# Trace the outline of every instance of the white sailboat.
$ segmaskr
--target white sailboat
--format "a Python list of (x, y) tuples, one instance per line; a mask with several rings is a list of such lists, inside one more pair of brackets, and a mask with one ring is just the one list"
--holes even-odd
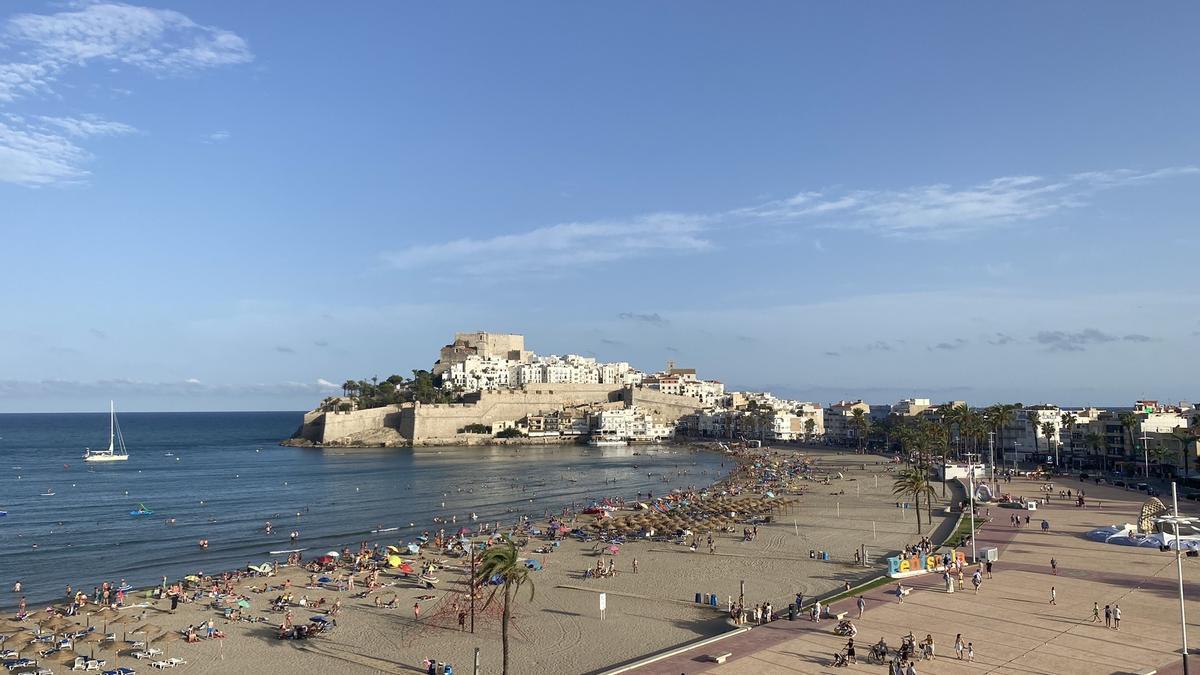
[(114, 402), (110, 401), (110, 442), (107, 450), (96, 450), (86, 449), (83, 458), (84, 462), (101, 462), (124, 461), (128, 460), (128, 456), (120, 429), (116, 419)]

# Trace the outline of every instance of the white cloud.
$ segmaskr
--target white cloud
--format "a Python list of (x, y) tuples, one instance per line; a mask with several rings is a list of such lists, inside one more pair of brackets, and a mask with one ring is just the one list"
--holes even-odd
[[(893, 190), (846, 190), (829, 193), (806, 191), (787, 198), (711, 214), (667, 213), (636, 217), (620, 222), (567, 223), (486, 238), (465, 238), (442, 243), (418, 245), (384, 254), (384, 259), (399, 268), (454, 266), (458, 272), (489, 273), (515, 270), (525, 271), (611, 261), (655, 253), (683, 253), (709, 250), (714, 231), (761, 226), (851, 229), (868, 231), (882, 236), (931, 239), (952, 237), (1045, 218), (1057, 212), (1084, 207), (1097, 192), (1177, 176), (1200, 173), (1200, 167), (1186, 166), (1147, 171), (1115, 170), (1075, 174), (1055, 181), (1037, 176), (1005, 176), (962, 188), (940, 183)], [(824, 244), (814, 238), (813, 247), (824, 252)], [(1007, 272), (998, 268), (989, 272)]]
[(220, 130), (221, 131), (216, 131), (206, 136), (203, 142), (213, 144), (222, 143), (228, 140), (232, 136), (228, 131)]
[(416, 246), (384, 254), (383, 258), (399, 269), (456, 265), (456, 270), (474, 273), (492, 273), (522, 267), (540, 269), (604, 262), (665, 252), (695, 252), (711, 248), (710, 242), (700, 236), (707, 219), (702, 216), (666, 213), (639, 217), (625, 222), (568, 223), (539, 228), (522, 233), (484, 238), (464, 238), (438, 244)]
[(322, 388), (327, 389), (341, 389), (340, 385), (335, 384), (323, 378), (317, 378), (317, 385)]
[(79, 167), (83, 164), (91, 155), (64, 136), (27, 127), (12, 126), (0, 120), (0, 181), (33, 186), (79, 180), (88, 173)]
[(95, 115), (84, 115), (78, 118), (70, 117), (40, 117), (40, 121), (61, 129), (71, 136), (82, 138), (93, 136), (112, 136), (130, 134), (138, 131), (133, 127), (124, 123), (105, 120)]
[(194, 384), (198, 385), (202, 383), (201, 382), (200, 380), (196, 378), (188, 378), (188, 379), (184, 381), (188, 384)]
[[(243, 38), (227, 30), (198, 24), (180, 12), (109, 2), (82, 3), (69, 10), (50, 14), (18, 14), (0, 24), (0, 105), (35, 95), (53, 94), (57, 83), (68, 71), (96, 64), (106, 64), (111, 72), (120, 72), (120, 65), (133, 67), (158, 77), (175, 76), (202, 69), (249, 62), (254, 58)], [(77, 181), (88, 175), (82, 166), (91, 156), (74, 142), (79, 139), (130, 134), (137, 130), (124, 123), (104, 120), (91, 114), (73, 117), (39, 116), (26, 120), (9, 115), (7, 123), (0, 121), (0, 181), (32, 186)]]

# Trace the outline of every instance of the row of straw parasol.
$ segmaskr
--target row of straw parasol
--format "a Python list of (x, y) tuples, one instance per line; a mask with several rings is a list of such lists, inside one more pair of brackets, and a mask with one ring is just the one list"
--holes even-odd
[[(105, 641), (109, 626), (122, 626), (123, 639), (129, 635), (145, 634), (156, 629), (151, 624), (145, 623), (125, 631), (127, 625), (138, 622), (130, 616), (120, 615), (113, 619), (104, 621), (103, 628), (92, 631), (85, 636), (73, 641), (72, 648), (60, 650), (50, 657), (51, 661), (71, 666), (80, 655), (94, 659), (98, 649), (103, 657), (105, 652), (119, 660), (121, 650), (127, 647), (125, 640)], [(29, 629), (28, 625), (6, 619), (0, 621), (0, 635), (6, 636), (2, 643), (5, 649), (14, 649), (28, 658), (33, 658), (36, 653), (50, 647), (49, 643), (37, 641), (37, 637), (44, 634), (43, 629), (49, 629), (53, 635), (65, 636), (84, 627), (63, 616), (56, 616), (37, 623), (34, 635), (20, 636), (20, 633)], [(162, 649), (167, 656), (170, 644), (181, 638), (177, 632), (167, 631), (146, 642)], [(96, 614), (101, 616), (107, 612), (101, 611)]]
[[(666, 513), (650, 510), (612, 518), (599, 518), (592, 525), (593, 529), (608, 532), (635, 532), (648, 529), (667, 530), (687, 529), (692, 531), (722, 528), (750, 517), (761, 515), (784, 507), (796, 501), (792, 499), (765, 499), (756, 497), (737, 499), (721, 497), (678, 507)], [(737, 518), (730, 517), (729, 513), (737, 513)]]

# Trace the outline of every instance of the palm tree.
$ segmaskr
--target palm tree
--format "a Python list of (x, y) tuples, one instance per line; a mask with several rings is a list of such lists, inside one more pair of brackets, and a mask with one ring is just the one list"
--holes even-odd
[(870, 420), (861, 408), (855, 408), (852, 412), (852, 418), (849, 423), (856, 431), (858, 446), (858, 451), (860, 454), (865, 452), (865, 445), (870, 426)]
[[(1066, 434), (1068, 438), (1071, 438), (1078, 418), (1073, 414), (1065, 411), (1061, 416), (1062, 427), (1066, 430)], [(1074, 458), (1074, 445), (1072, 442), (1072, 458)]]
[(1158, 467), (1158, 472), (1161, 477), (1163, 474), (1162, 465), (1165, 460), (1174, 456), (1175, 451), (1166, 447), (1167, 446), (1161, 444), (1148, 449), (1149, 457), (1153, 459)]
[(535, 588), (528, 569), (519, 561), (517, 547), (510, 539), (506, 538), (503, 542), (484, 551), (478, 559), (474, 584), (480, 586), (498, 575), (504, 582), (499, 586), (493, 586), (490, 594), (484, 605), (485, 608), (492, 603), (502, 588), (502, 619), (501, 623), (502, 641), (502, 675), (509, 675), (509, 629), (513, 600), (523, 585), (528, 584), (530, 593), (530, 601), (533, 600)]
[[(1049, 444), (1055, 432), (1055, 427), (1053, 423), (1048, 421), (1042, 423), (1041, 428), (1043, 433), (1046, 437)], [(1055, 459), (1056, 468), (1058, 463), (1058, 456), (1056, 452)], [(1048, 446), (1048, 452), (1050, 449)]]
[(1038, 438), (1038, 433), (1040, 430), (1040, 413), (1034, 410), (1027, 411), (1027, 422), (1031, 428), (1032, 432), (1034, 449), (1034, 455), (1039, 455), (1040, 449)]
[[(1100, 454), (1100, 449), (1104, 442), (1104, 438), (1095, 432), (1090, 432), (1085, 435), (1084, 442), (1091, 449), (1093, 455)], [(1101, 470), (1106, 472), (1106, 461), (1103, 454), (1101, 454)]]
[(893, 495), (912, 496), (917, 518), (917, 533), (922, 534), (920, 519), (920, 497), (925, 497), (928, 505), (931, 497), (935, 491), (923, 470), (919, 468), (913, 468), (900, 473), (894, 481), (893, 490)]
[(804, 428), (807, 442), (811, 442), (815, 432), (816, 424), (815, 419), (809, 416), (804, 423)]
[(1186, 482), (1189, 472), (1189, 463), (1188, 459), (1191, 452), (1191, 445), (1200, 439), (1200, 425), (1197, 425), (1197, 421), (1194, 417), (1191, 425), (1187, 427), (1177, 427), (1170, 432), (1180, 444), (1180, 450), (1183, 460), (1183, 477)]
[(1133, 430), (1140, 425), (1140, 421), (1137, 415), (1130, 411), (1119, 415), (1119, 420), (1122, 427), (1128, 436), (1129, 442), (1128, 448), (1131, 452), (1135, 447), (1133, 434)]

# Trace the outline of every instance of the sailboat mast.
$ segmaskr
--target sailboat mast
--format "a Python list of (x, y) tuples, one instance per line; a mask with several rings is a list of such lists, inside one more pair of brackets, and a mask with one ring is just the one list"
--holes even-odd
[(108, 451), (112, 455), (114, 451), (115, 431), (115, 402), (110, 399), (110, 443)]

